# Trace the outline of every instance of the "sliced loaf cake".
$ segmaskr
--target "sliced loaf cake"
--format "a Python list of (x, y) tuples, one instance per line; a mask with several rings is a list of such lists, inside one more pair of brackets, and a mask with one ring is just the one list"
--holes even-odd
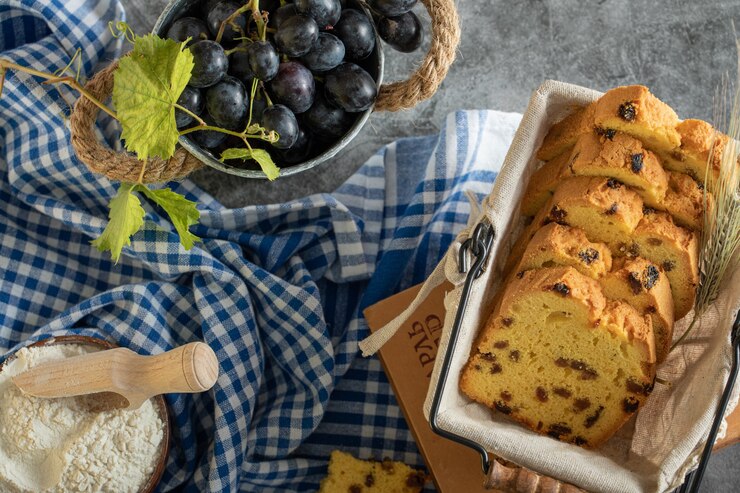
[(636, 412), (652, 389), (655, 372), (655, 348), (650, 318), (641, 315), (626, 303), (606, 300), (598, 283), (569, 266), (531, 270), (517, 276), (507, 285), (500, 304), (487, 323), (461, 378), (460, 388), (470, 398), (511, 417), (536, 432), (585, 447), (597, 447), (606, 440)]

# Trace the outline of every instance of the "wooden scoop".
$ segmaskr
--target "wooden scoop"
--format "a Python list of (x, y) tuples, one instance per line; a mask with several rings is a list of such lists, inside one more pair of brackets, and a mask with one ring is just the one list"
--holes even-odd
[(209, 390), (216, 383), (219, 367), (215, 353), (206, 343), (193, 342), (156, 356), (141, 356), (126, 348), (118, 348), (95, 352), (39, 365), (12, 378), (13, 382), (25, 393), (36, 397), (49, 398), (67, 397), (101, 393), (113, 393), (123, 398), (114, 399), (105, 398), (110, 407), (129, 409), (137, 409), (148, 399), (159, 394), (172, 393), (195, 393)]

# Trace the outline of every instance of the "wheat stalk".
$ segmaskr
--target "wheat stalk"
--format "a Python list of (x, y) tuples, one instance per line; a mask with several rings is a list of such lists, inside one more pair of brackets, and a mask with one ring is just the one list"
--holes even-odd
[[(671, 350), (675, 349), (693, 329), (697, 322), (717, 298), (724, 276), (738, 261), (738, 247), (740, 243), (740, 167), (738, 163), (738, 153), (740, 153), (740, 44), (736, 41), (738, 52), (738, 82), (730, 105), (729, 95), (731, 91), (728, 77), (723, 77), (722, 83), (715, 96), (714, 112), (715, 128), (714, 140), (708, 161), (705, 175), (703, 201), (704, 210), (699, 255), (700, 282), (698, 287), (694, 308), (694, 315), (688, 328), (673, 345)], [(716, 180), (713, 171), (713, 159), (716, 152), (722, 152), (720, 169)], [(720, 145), (721, 135), (717, 128), (727, 128), (726, 134), (729, 138), (724, 146)], [(708, 194), (711, 189), (714, 196), (714, 208), (708, 208)]]

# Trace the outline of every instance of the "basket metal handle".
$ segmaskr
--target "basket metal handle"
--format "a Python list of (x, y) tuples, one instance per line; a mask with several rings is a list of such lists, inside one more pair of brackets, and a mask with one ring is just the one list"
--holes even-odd
[[(432, 429), (436, 434), (477, 451), (481, 457), (483, 474), (487, 477), (491, 471), (492, 463), (487, 451), (481, 444), (469, 439), (440, 428), (438, 421), (439, 408), (444, 388), (448, 379), (452, 356), (458, 341), (459, 333), (470, 294), (472, 284), (484, 271), (484, 267), (490, 253), (490, 249), (495, 235), (492, 225), (486, 222), (481, 222), (476, 227), (472, 236), (464, 241), (459, 250), (458, 263), (459, 272), (467, 274), (463, 286), (459, 305), (451, 331), (447, 350), (444, 357), (440, 372), (439, 380), (434, 394), (430, 411), (429, 421)], [(469, 264), (472, 256), (472, 265)]]

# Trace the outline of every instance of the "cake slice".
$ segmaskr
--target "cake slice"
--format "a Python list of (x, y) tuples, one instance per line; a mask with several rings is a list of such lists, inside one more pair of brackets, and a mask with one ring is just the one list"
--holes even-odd
[[(668, 172), (669, 180), (669, 186), (664, 201), (658, 209), (664, 211), (669, 212), (674, 219), (679, 225), (700, 231), (703, 227), (704, 193), (704, 187), (687, 174), (675, 172)], [(707, 208), (711, 211), (714, 205), (714, 200), (711, 193), (707, 191)]]
[(537, 158), (543, 161), (549, 161), (558, 156), (570, 150), (575, 144), (579, 136), (584, 133), (592, 131), (594, 127), (593, 122), (595, 107), (594, 102), (584, 107), (577, 109), (558, 122), (552, 125), (545, 137), (536, 155)]
[[(718, 179), (721, 162), (721, 157), (729, 136), (715, 131), (711, 124), (701, 120), (693, 119), (687, 119), (677, 124), (677, 130), (681, 138), (680, 147), (655, 149), (659, 152), (666, 168), (678, 172), (688, 174), (699, 182), (704, 183), (708, 165), (711, 158), (711, 171), (715, 180)], [(715, 146), (714, 152), (711, 151), (714, 144)]]
[(381, 462), (360, 460), (347, 453), (336, 450), (331, 452), (328, 470), (328, 474), (321, 482), (319, 493), (421, 493), (427, 476), (421, 471), (416, 470), (403, 463), (385, 459)]
[(641, 316), (626, 303), (606, 300), (597, 281), (585, 276), (572, 267), (534, 269), (515, 277), (506, 287), (501, 303), (489, 320), (461, 376), (460, 388), (468, 397), (514, 419), (538, 433), (588, 448), (598, 447), (616, 432), (639, 408), (652, 390), (655, 373), (655, 350), (650, 318)]
[(632, 187), (642, 198), (648, 206), (659, 208), (668, 187), (668, 177), (656, 155), (644, 148), (642, 142), (626, 134), (620, 132), (608, 133), (600, 135), (593, 131), (581, 136), (573, 150), (569, 166), (572, 174), (580, 176), (601, 176), (615, 179)]
[(615, 260), (613, 270), (599, 280), (605, 296), (610, 299), (624, 300), (644, 315), (648, 315), (651, 319), (655, 337), (656, 359), (658, 363), (663, 362), (669, 351), (673, 333), (674, 315), (674, 305), (669, 282), (666, 275), (653, 263), (641, 257), (629, 258), (620, 258)]
[(675, 318), (680, 319), (688, 313), (693, 307), (699, 279), (698, 261), (699, 247), (698, 237), (696, 233), (676, 225), (668, 214), (646, 210), (631, 239), (626, 238), (624, 250), (627, 256), (640, 256), (656, 264), (666, 275), (669, 280), (674, 303)]
[(583, 231), (579, 229), (554, 223), (550, 223), (537, 231), (529, 242), (516, 269), (517, 272), (546, 267), (563, 266), (571, 266), (575, 268), (581, 273), (594, 279), (598, 279), (604, 276), (612, 269), (612, 258), (611, 253), (605, 244), (590, 242)]
[(552, 160), (544, 163), (542, 167), (535, 171), (529, 180), (527, 188), (523, 196), (521, 204), (521, 214), (525, 216), (534, 216), (547, 202), (552, 196), (554, 191), (562, 180), (571, 175), (568, 166), (570, 159), (570, 152), (564, 152)]
[(606, 92), (596, 103), (594, 114), (594, 126), (605, 131), (610, 130), (622, 131), (639, 139), (651, 150), (673, 149), (679, 147), (681, 143), (681, 138), (676, 128), (679, 122), (677, 115), (670, 107), (651, 94), (647, 87), (638, 85), (616, 87)]

